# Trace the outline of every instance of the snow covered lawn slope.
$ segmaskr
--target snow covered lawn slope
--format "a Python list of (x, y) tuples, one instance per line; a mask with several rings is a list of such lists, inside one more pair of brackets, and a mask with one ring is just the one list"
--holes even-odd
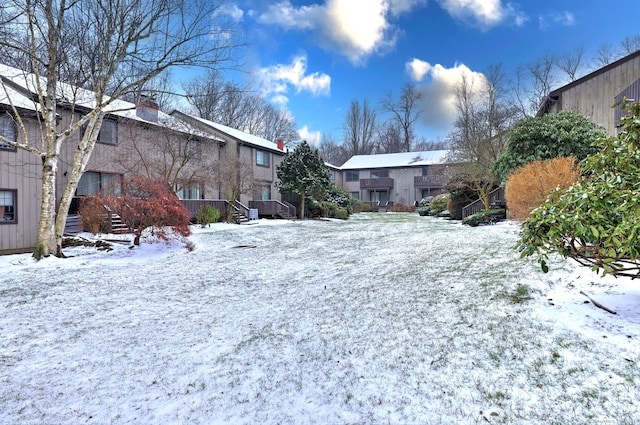
[[(474, 228), (414, 214), (358, 214), (347, 221), (261, 222), (251, 226), (218, 225), (194, 231), (195, 251), (187, 252), (181, 245), (160, 243), (133, 249), (118, 244), (110, 254), (87, 248), (67, 249), (68, 259), (49, 258), (37, 263), (27, 255), (0, 256), (0, 424), (485, 424), (640, 424), (640, 283), (604, 280), (561, 260), (545, 276), (532, 261), (520, 260), (513, 248), (520, 227), (512, 223)], [(585, 302), (581, 290), (619, 312), (614, 316)]]

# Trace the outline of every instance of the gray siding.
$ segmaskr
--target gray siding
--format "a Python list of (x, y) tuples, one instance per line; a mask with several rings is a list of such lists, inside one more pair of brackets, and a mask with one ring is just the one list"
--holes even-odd
[(618, 95), (626, 89), (640, 77), (640, 54), (636, 53), (631, 55), (586, 76), (551, 93), (550, 97), (557, 96), (559, 101), (551, 108), (550, 112), (556, 112), (562, 110), (580, 113), (594, 122), (604, 127), (609, 135), (615, 135), (617, 124), (616, 115), (613, 106)]
[[(16, 207), (17, 223), (0, 223), (0, 252), (23, 252), (30, 251), (36, 245), (40, 198), (41, 174), (40, 170), (41, 164), (39, 157), (23, 150), (12, 151), (0, 150), (0, 189), (17, 190), (17, 203)], [(32, 122), (27, 121), (25, 125), (31, 125), (30, 138), (32, 143), (37, 139), (38, 133)]]

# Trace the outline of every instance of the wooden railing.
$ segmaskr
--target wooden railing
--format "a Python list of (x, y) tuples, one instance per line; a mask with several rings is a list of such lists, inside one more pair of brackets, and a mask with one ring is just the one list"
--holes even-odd
[[(504, 188), (498, 187), (489, 193), (489, 200), (490, 208), (502, 208), (506, 205), (504, 193)], [(480, 199), (479, 199), (469, 204), (462, 208), (462, 220), (469, 216), (485, 210), (485, 206)]]
[(370, 190), (385, 189), (389, 189), (393, 188), (394, 182), (394, 178), (384, 177), (379, 177), (381, 178), (360, 179), (360, 188)]
[(250, 208), (258, 209), (260, 216), (265, 216), (287, 218), (296, 218), (296, 207), (286, 201), (268, 200), (249, 201)]
[(228, 200), (207, 200), (185, 199), (180, 200), (190, 213), (191, 218), (195, 218), (197, 212), (200, 207), (204, 205), (208, 205), (212, 207), (217, 209), (220, 213), (222, 218), (227, 216), (228, 209), (230, 206)]
[(439, 188), (443, 186), (448, 182), (449, 176), (443, 173), (444, 174), (439, 174), (419, 176), (414, 176), (414, 188)]
[(261, 201), (250, 201), (248, 206), (238, 201), (233, 205), (226, 200), (194, 200), (184, 199), (180, 201), (184, 204), (193, 220), (198, 210), (202, 205), (208, 205), (217, 209), (223, 218), (228, 216), (230, 209), (248, 218), (250, 217), (249, 209), (257, 209), (260, 216), (270, 216), (274, 217), (278, 216), (284, 218), (295, 218), (297, 210), (295, 206), (288, 202), (284, 201), (271, 200)]

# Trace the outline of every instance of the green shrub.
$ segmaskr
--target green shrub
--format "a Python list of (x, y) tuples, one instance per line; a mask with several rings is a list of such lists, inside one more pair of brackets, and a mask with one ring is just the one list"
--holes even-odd
[(322, 217), (343, 219), (347, 219), (350, 214), (348, 210), (337, 204), (333, 202), (327, 201), (318, 201), (313, 199), (309, 201), (309, 206), (312, 216), (317, 217)]
[(442, 212), (447, 210), (447, 205), (451, 195), (447, 193), (437, 195), (433, 198), (429, 205), (430, 210), (430, 214), (437, 216)]
[(492, 224), (502, 220), (506, 218), (506, 209), (496, 209), (494, 210), (482, 211), (467, 217), (464, 219), (463, 223), (472, 227), (475, 227), (481, 224)]
[(356, 199), (348, 192), (342, 188), (337, 186), (334, 184), (325, 191), (323, 200), (334, 204), (341, 208), (345, 209), (349, 215), (351, 214), (355, 205), (361, 202)]
[(219, 220), (221, 215), (219, 211), (215, 208), (209, 205), (202, 205), (196, 213), (196, 222), (202, 226), (203, 228), (207, 226), (211, 223), (215, 223)]
[(423, 198), (419, 201), (418, 207), (429, 207), (430, 204), (434, 197), (432, 196), (428, 196)]
[(428, 216), (430, 211), (429, 207), (427, 206), (421, 206), (417, 208), (417, 211), (420, 216)]

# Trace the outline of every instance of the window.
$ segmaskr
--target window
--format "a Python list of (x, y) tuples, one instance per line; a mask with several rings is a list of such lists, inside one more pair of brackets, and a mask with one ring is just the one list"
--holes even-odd
[(17, 222), (16, 207), (17, 195), (17, 191), (15, 190), (0, 189), (0, 224), (15, 223)]
[(270, 165), (270, 157), (268, 152), (259, 150), (256, 150), (256, 164), (259, 166), (269, 167)]
[(331, 170), (333, 169), (329, 170), (330, 178), (331, 181), (335, 181), (336, 177), (336, 173), (335, 170)]
[(117, 133), (117, 125), (116, 121), (112, 120), (104, 119), (101, 126), (97, 141), (104, 144), (116, 145), (118, 144)]
[(189, 140), (187, 142), (185, 156), (188, 159), (200, 159), (202, 155), (201, 142), (198, 140)]
[(120, 175), (116, 174), (95, 172), (85, 172), (80, 179), (76, 192), (76, 196), (86, 196), (95, 194), (104, 189), (109, 189), (112, 194), (118, 194), (120, 190)]
[(358, 192), (352, 192), (350, 193), (352, 197), (359, 200), (360, 198), (360, 193)]
[(358, 181), (359, 181), (359, 172), (357, 171), (347, 171), (345, 177), (345, 181), (349, 182)]
[(200, 182), (190, 182), (183, 185), (183, 187), (178, 190), (177, 195), (180, 199), (201, 199), (201, 186)]
[(271, 198), (271, 185), (266, 185), (262, 187), (260, 200), (270, 200)]
[[(15, 142), (17, 139), (17, 132), (15, 124), (12, 117), (7, 114), (0, 116), (0, 136), (10, 141)], [(0, 140), (0, 150), (11, 150), (15, 152), (16, 148), (8, 144), (4, 143)]]
[(376, 171), (371, 171), (371, 178), (388, 178), (389, 176), (389, 171), (387, 170), (374, 170)]

